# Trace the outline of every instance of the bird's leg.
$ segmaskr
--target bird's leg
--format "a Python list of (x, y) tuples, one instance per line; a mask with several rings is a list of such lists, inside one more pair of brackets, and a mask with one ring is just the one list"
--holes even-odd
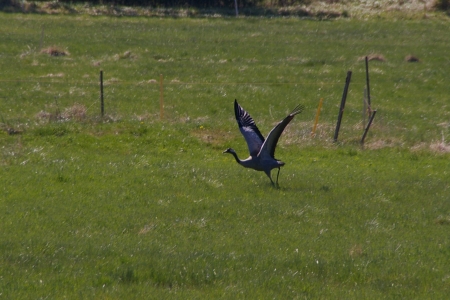
[(280, 170), (282, 168), (278, 167), (278, 171), (277, 175), (276, 186), (280, 187), (279, 186), (278, 181)]
[(272, 179), (270, 175), (269, 178), (271, 180), (271, 184), (274, 186), (276, 186), (276, 185)]
[(271, 177), (271, 171), (270, 170), (266, 170), (264, 171), (269, 178), (273, 186), (275, 186), (275, 184)]

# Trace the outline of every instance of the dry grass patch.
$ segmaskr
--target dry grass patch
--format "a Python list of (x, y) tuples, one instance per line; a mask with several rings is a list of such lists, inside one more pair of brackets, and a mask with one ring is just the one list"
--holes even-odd
[(399, 140), (391, 139), (377, 139), (379, 140), (374, 140), (369, 142), (365, 142), (364, 147), (365, 149), (374, 150), (386, 148), (390, 148), (397, 147), (403, 144), (403, 142)]
[(23, 133), (23, 130), (16, 128), (13, 127), (8, 124), (0, 123), (0, 129), (4, 131), (8, 134), (11, 135), (15, 135)]
[(39, 8), (41, 9), (36, 9), (41, 13), (53, 14), (66, 13), (78, 13), (78, 11), (71, 6), (71, 5), (57, 1), (52, 1), (50, 2), (46, 2)]
[[(307, 123), (305, 122), (300, 125), (298, 123), (296, 124), (290, 124), (286, 127), (281, 136), (279, 140), (279, 144), (285, 145), (302, 144), (311, 139), (311, 126), (305, 124)], [(316, 132), (317, 134), (317, 129)]]
[(156, 226), (156, 225), (152, 223), (152, 224), (145, 225), (138, 233), (140, 235), (145, 234), (153, 230)]
[(87, 108), (82, 104), (76, 103), (70, 107), (66, 108), (61, 115), (63, 119), (68, 120), (74, 119), (79, 121), (85, 119), (87, 114)]
[(441, 225), (450, 225), (450, 216), (442, 216), (442, 215), (438, 217), (435, 221), (436, 224)]
[[(433, 151), (439, 153), (450, 153), (450, 145), (446, 143), (445, 139), (444, 132), (442, 132), (442, 136), (441, 141), (436, 141), (438, 142), (431, 143), (430, 148)], [(448, 126), (448, 124), (446, 123), (442, 123), (437, 125), (441, 126)]]
[(68, 51), (61, 48), (57, 46), (50, 46), (50, 47), (42, 49), (40, 52), (52, 56), (56, 57), (61, 56), (65, 56), (70, 55)]
[(151, 123), (156, 120), (160, 120), (160, 114), (152, 113), (145, 112), (141, 114), (134, 114), (134, 116), (138, 121), (142, 122), (146, 121), (148, 124), (149, 122)]
[(55, 78), (60, 78), (64, 77), (64, 73), (58, 73), (56, 74), (51, 73), (47, 74), (39, 77), (44, 78), (52, 78), (57, 77)]
[(82, 104), (76, 103), (72, 106), (65, 108), (62, 112), (58, 106), (54, 105), (49, 106), (46, 110), (43, 110), (36, 114), (36, 119), (43, 121), (67, 121), (72, 120), (81, 121), (85, 119), (87, 115), (87, 108)]
[(349, 250), (349, 255), (353, 258), (355, 258), (360, 257), (365, 255), (364, 251), (361, 245), (355, 244)]
[(358, 60), (358, 61), (362, 61), (365, 60), (366, 56), (367, 56), (369, 62), (370, 61), (376, 61), (385, 62), (386, 60), (386, 58), (381, 54), (369, 54), (369, 55), (359, 57)]
[(411, 55), (409, 55), (405, 57), (405, 61), (408, 62), (418, 62), (420, 61), (418, 57)]
[(115, 54), (114, 56), (114, 60), (129, 59), (135, 59), (138, 57), (130, 51), (128, 50), (121, 54)]
[(119, 83), (121, 82), (121, 80), (117, 78), (113, 78), (115, 77), (109, 79), (105, 81), (104, 82), (105, 87), (107, 85), (109, 85)]
[(233, 135), (229, 132), (223, 130), (215, 129), (207, 129), (202, 126), (199, 127), (199, 128), (192, 131), (191, 134), (196, 138), (205, 144), (220, 148), (221, 147), (225, 147), (226, 143), (230, 141), (232, 139)]
[(442, 142), (433, 143), (430, 145), (430, 149), (435, 152), (440, 153), (450, 153), (450, 145), (445, 143), (445, 141), (440, 141)]

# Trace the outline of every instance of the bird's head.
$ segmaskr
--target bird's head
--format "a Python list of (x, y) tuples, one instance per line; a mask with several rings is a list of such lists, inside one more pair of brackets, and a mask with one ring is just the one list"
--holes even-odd
[(234, 149), (230, 148), (226, 149), (223, 153), (234, 153), (235, 154), (236, 153)]

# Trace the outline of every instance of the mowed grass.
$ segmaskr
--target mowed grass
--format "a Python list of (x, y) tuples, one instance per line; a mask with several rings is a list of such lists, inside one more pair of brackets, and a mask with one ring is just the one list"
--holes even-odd
[[(166, 19), (53, 16), (2, 14), (0, 20), (3, 40), (0, 46), (0, 87), (2, 126), (20, 132), (12, 136), (1, 130), (1, 185), (0, 294), (6, 298), (22, 299), (37, 298), (182, 298), (324, 298), (369, 299), (390, 298), (443, 299), (450, 293), (450, 188), (448, 141), (449, 112), (448, 103), (449, 88), (445, 75), (448, 68), (448, 20), (340, 20), (324, 22), (294, 19)], [(243, 158), (248, 151), (235, 123), (232, 104), (235, 98), (251, 113), (264, 135), (298, 103), (306, 104), (306, 110), (292, 121), (279, 143), (276, 156), (287, 163), (280, 173), (280, 189), (273, 188), (264, 174), (242, 168), (221, 151), (232, 145)], [(364, 63), (358, 58), (373, 53), (384, 55), (386, 62), (370, 61), (372, 101), (378, 112), (364, 149), (357, 144), (362, 134), (362, 101), (365, 78)], [(338, 144), (331, 143), (347, 69), (354, 72)], [(99, 119), (98, 70), (104, 70), (106, 119)], [(319, 99), (325, 98), (316, 138), (309, 137)], [(70, 55), (53, 57), (39, 51), (43, 27), (43, 48), (55, 45)], [(159, 119), (159, 75), (164, 74), (164, 119)], [(404, 56), (412, 54), (420, 58), (420, 63), (405, 63)], [(75, 105), (85, 106), (85, 115), (70, 114)]]

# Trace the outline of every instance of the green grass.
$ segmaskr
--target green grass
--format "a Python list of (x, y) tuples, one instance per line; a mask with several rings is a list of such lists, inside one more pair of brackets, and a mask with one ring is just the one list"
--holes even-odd
[[(141, 298), (235, 298), (445, 299), (450, 291), (450, 238), (450, 187), (448, 143), (449, 112), (447, 103), (450, 90), (445, 73), (449, 66), (447, 20), (400, 20), (388, 19), (319, 21), (292, 19), (172, 19), (0, 14), (0, 78), (0, 108), (2, 126), (22, 131), (14, 136), (0, 131), (0, 225), (0, 293), (5, 299), (54, 298), (106, 299)], [(287, 163), (280, 173), (280, 189), (274, 189), (264, 174), (242, 168), (221, 151), (232, 145), (242, 157), (248, 151), (234, 121), (232, 103), (236, 97), (255, 119), (264, 135), (299, 102), (306, 105), (305, 111), (294, 119), (281, 139), (276, 156)], [(365, 82), (364, 62), (357, 59), (371, 53), (383, 54), (387, 62), (370, 61), (372, 101), (378, 112), (364, 149), (360, 149), (362, 96)], [(347, 69), (354, 71), (338, 144), (331, 142)], [(37, 115), (43, 110), (56, 117), (76, 104), (84, 106), (87, 113), (61, 122)], [(107, 119), (99, 119), (98, 70), (104, 70)], [(55, 58), (39, 52), (42, 28), (44, 28), (43, 48), (55, 45), (71, 54)], [(316, 139), (309, 138), (318, 101), (325, 98)], [(148, 80), (157, 80), (164, 73), (164, 120), (159, 120), (159, 85)], [(406, 63), (403, 58), (412, 53), (420, 58), (420, 63)]]

